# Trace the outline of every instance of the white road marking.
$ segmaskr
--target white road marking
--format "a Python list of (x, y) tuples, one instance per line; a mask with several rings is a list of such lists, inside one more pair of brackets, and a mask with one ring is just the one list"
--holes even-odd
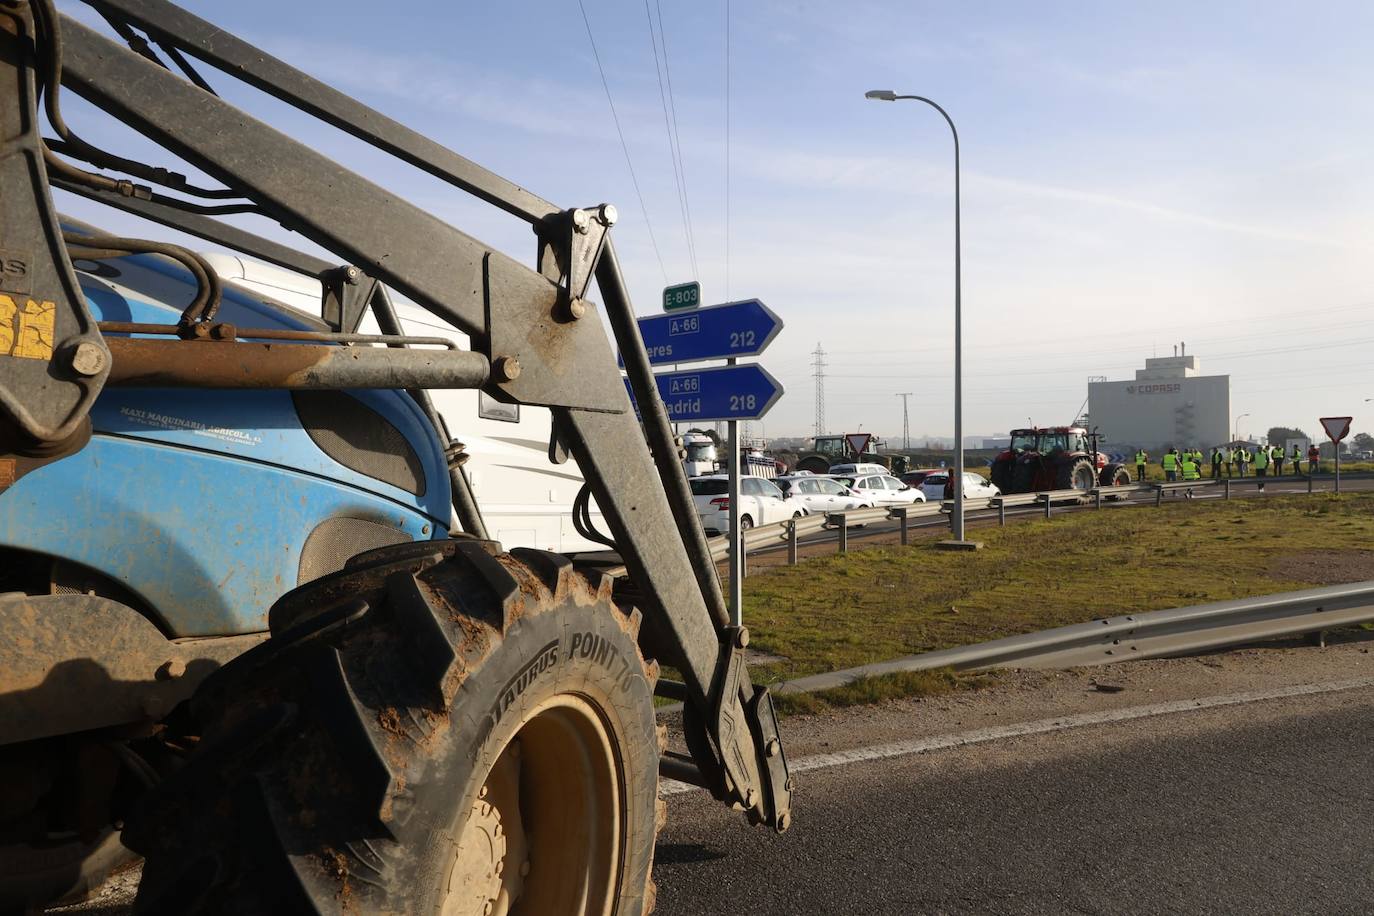
[[(1122, 708), (1098, 712), (1082, 713), (872, 746), (809, 756), (788, 763), (789, 772), (796, 773), (911, 755), (1075, 728), (1114, 723), (1204, 709), (1238, 705), (1264, 701), (1374, 687), (1374, 677), (1341, 681), (1310, 684)], [(694, 790), (698, 787), (663, 778), (660, 784), (660, 795), (674, 795)]]

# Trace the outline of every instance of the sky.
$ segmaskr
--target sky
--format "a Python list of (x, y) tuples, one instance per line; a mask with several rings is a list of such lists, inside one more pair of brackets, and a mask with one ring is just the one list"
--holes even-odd
[[(760, 360), (787, 391), (755, 431), (770, 437), (812, 435), (816, 418), (812, 350), (826, 350), (826, 431), (901, 434), (901, 392), (908, 392), (912, 438), (953, 432), (953, 147), (939, 113), (919, 103), (865, 101), (872, 88), (929, 96), (948, 110), (959, 130), (962, 161), (964, 433), (994, 435), (1025, 422), (1068, 423), (1083, 405), (1088, 377), (1124, 378), (1182, 340), (1207, 374), (1230, 374), (1232, 409), (1246, 435), (1284, 424), (1317, 433), (1319, 415), (1355, 415), (1354, 431), (1374, 430), (1369, 351), (1374, 343), (1374, 95), (1374, 5), (1360, 2), (977, 3), (612, 0), (506, 3), (393, 1), (381, 16), (375, 4), (243, 1), (185, 6), (563, 207), (615, 203), (617, 249), (639, 314), (657, 313), (664, 285), (698, 279), (707, 303), (758, 297), (783, 318), (786, 327)], [(229, 100), (518, 259), (534, 265), (529, 227), (216, 73), (210, 81)], [(170, 158), (68, 94), (67, 119), (87, 140), (165, 164)], [(62, 195), (62, 210), (123, 233), (148, 228)], [(61, 1), (62, 10), (94, 24), (86, 7)], [(682, 170), (676, 173), (669, 132), (675, 121)], [(263, 234), (295, 239), (279, 228), (244, 222)], [(666, 60), (672, 95), (658, 79)]]

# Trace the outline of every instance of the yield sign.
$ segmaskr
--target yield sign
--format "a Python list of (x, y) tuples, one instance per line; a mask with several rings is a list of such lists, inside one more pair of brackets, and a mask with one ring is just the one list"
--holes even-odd
[(844, 436), (845, 440), (856, 457), (862, 455), (867, 449), (872, 437), (870, 433), (851, 433)]
[(1352, 417), (1322, 417), (1320, 421), (1333, 442), (1340, 442), (1349, 434)]

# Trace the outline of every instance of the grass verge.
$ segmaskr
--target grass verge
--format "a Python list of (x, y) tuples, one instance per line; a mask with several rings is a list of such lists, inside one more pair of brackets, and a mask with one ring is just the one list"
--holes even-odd
[(896, 673), (874, 677), (861, 678), (840, 687), (810, 693), (780, 694), (774, 696), (775, 705), (781, 715), (812, 714), (832, 709), (871, 704), (901, 698), (934, 696), (960, 690), (979, 689), (991, 682), (986, 675), (956, 672), (951, 668)]
[[(756, 682), (767, 683), (1109, 616), (1297, 589), (1322, 584), (1276, 570), (1279, 557), (1303, 550), (1350, 551), (1353, 557), (1374, 545), (1374, 493), (1223, 500), (1166, 502), (1164, 507), (1085, 512), (973, 532), (986, 546), (979, 552), (945, 552), (925, 542), (906, 547), (877, 547), (770, 569), (745, 580), (744, 619), (751, 631), (751, 648), (783, 659), (751, 667)], [(846, 697), (908, 695), (926, 682), (897, 680), (892, 684), (847, 686), (825, 704), (845, 705)]]

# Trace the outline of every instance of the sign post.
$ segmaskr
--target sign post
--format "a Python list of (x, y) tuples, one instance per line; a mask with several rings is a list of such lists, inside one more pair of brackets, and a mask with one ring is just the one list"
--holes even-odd
[(1333, 443), (1334, 463), (1334, 489), (1336, 493), (1340, 493), (1340, 443), (1348, 435), (1353, 417), (1324, 417), (1319, 419)]
[[(674, 364), (673, 371), (655, 373), (656, 388), (671, 422), (727, 421), (730, 462), (728, 479), (729, 523), (729, 613), (731, 626), (742, 626), (742, 583), (745, 567), (740, 521), (742, 460), (738, 421), (762, 418), (784, 392), (780, 383), (757, 363), (737, 363), (738, 358), (758, 355), (769, 345), (783, 326), (780, 318), (756, 298), (700, 308), (700, 288), (694, 282), (664, 289), (664, 314), (637, 319), (650, 364)], [(676, 364), (724, 358), (726, 365), (683, 369)]]

